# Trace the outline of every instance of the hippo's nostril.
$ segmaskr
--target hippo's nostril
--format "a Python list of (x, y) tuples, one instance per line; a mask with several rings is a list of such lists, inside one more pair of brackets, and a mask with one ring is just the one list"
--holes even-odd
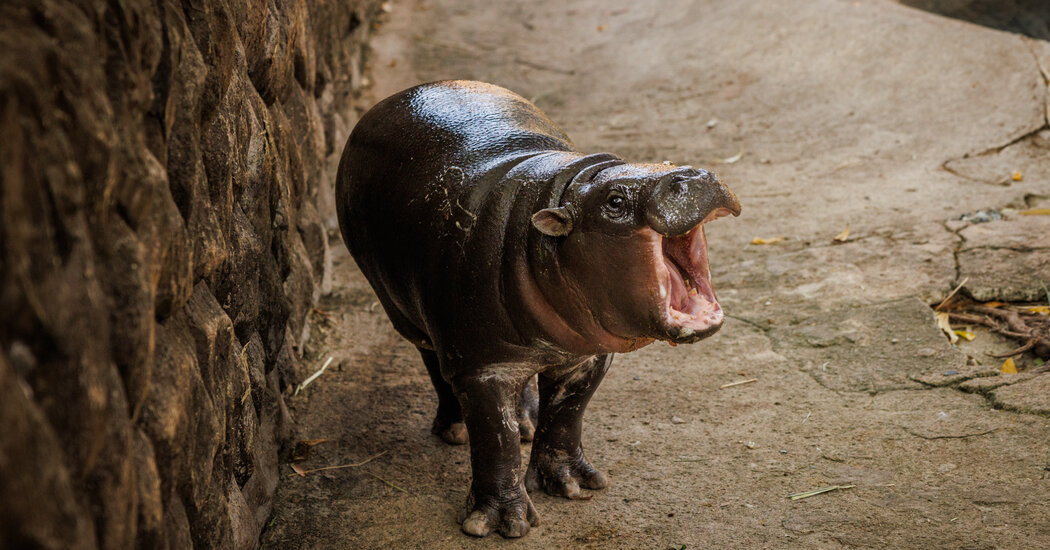
[(688, 190), (688, 184), (686, 179), (681, 177), (677, 177), (671, 181), (669, 187), (671, 192), (675, 194), (685, 194)]

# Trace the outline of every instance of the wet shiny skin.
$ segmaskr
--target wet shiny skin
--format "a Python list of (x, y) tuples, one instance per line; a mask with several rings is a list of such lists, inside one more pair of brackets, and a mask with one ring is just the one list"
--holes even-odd
[[(670, 165), (629, 164), (612, 154), (583, 155), (554, 123), (522, 97), (490, 84), (457, 81), (421, 85), (387, 98), (363, 116), (347, 142), (337, 177), (336, 200), (343, 238), (398, 332), (418, 346), (440, 399), (434, 430), (450, 442), (463, 443), (463, 425), (470, 440), (473, 480), (461, 527), (469, 534), (482, 536), (494, 530), (511, 537), (523, 535), (539, 521), (525, 488), (575, 498), (582, 488), (604, 488), (605, 478), (585, 461), (580, 443), (583, 410), (609, 365), (611, 353), (634, 350), (658, 339), (689, 343), (716, 331), (721, 321), (710, 316), (717, 304), (707, 276), (706, 249), (703, 239), (674, 240), (668, 257), (653, 247), (668, 237), (703, 234), (697, 224), (741, 209), (734, 195), (706, 171)], [(535, 439), (526, 477), (520, 476), (519, 430), (535, 422)], [(702, 290), (704, 303), (683, 300), (664, 259), (677, 259), (675, 275)], [(529, 419), (520, 398), (527, 382), (539, 375), (538, 415)], [(686, 310), (670, 308), (671, 297)]]

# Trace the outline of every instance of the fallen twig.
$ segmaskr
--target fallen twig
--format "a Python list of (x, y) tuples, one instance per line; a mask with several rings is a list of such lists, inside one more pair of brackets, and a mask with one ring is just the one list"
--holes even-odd
[(389, 486), (392, 488), (397, 490), (401, 492), (408, 493), (408, 491), (390, 482), (371, 472), (366, 472), (371, 476)]
[(980, 313), (981, 315), (958, 312), (947, 312), (951, 320), (963, 323), (985, 326), (999, 334), (1022, 342), (1022, 346), (1010, 352), (1003, 354), (987, 354), (997, 358), (1010, 357), (1031, 351), (1036, 355), (1045, 359), (1050, 356), (1050, 323), (1039, 316), (1019, 311), (978, 304), (971, 304), (965, 308), (971, 312)]
[(1023, 353), (1032, 349), (1036, 344), (1039, 340), (1032, 338), (1022, 346), (1012, 351), (1006, 353), (1000, 354), (987, 353), (990, 357), (997, 358), (1003, 358), (1012, 357)]
[(792, 500), (798, 500), (837, 490), (851, 489), (857, 486), (853, 484), (848, 485), (835, 485), (804, 492), (796, 493), (787, 496)]
[(927, 440), (950, 439), (963, 439), (987, 435), (995, 432), (999, 430), (999, 428), (995, 428), (981, 432), (968, 434), (952, 435), (945, 435), (927, 436), (905, 427), (901, 428), (910, 435)]
[(725, 389), (731, 387), (752, 383), (758, 381), (757, 377), (756, 378), (733, 382), (721, 385), (719, 389)]
[(320, 369), (314, 373), (297, 386), (292, 396), (296, 396), (311, 383), (316, 379), (321, 376), (331, 363), (333, 360), (333, 356), (329, 356), (329, 357)]
[(294, 473), (287, 475), (291, 476), (298, 475), (303, 477), (307, 474), (322, 471), (358, 467), (368, 463), (381, 456), (385, 455), (388, 451), (383, 451), (358, 463), (330, 466), (329, 466), (307, 470), (297, 471)]
[(968, 276), (960, 282), (955, 289), (950, 292), (948, 296), (943, 299), (934, 309), (934, 311), (940, 311), (941, 308), (948, 303), (951, 298), (968, 282)]
[(948, 312), (949, 317), (951, 320), (960, 322), (966, 324), (978, 324), (995, 329), (999, 329), (1001, 325), (985, 317), (954, 312)]
[(975, 311), (996, 317), (1004, 320), (1013, 331), (1020, 333), (1028, 333), (1030, 330), (1017, 312), (977, 305), (971, 307)]

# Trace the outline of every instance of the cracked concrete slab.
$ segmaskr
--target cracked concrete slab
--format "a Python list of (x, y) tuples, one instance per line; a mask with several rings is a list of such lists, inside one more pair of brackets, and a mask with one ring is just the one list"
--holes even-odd
[(972, 225), (958, 231), (964, 242), (957, 255), (960, 281), (966, 279), (965, 288), (974, 299), (981, 301), (1047, 301), (1046, 287), (1050, 287), (1050, 216), (1025, 216), (1012, 214), (1007, 219)]
[(963, 251), (979, 248), (1005, 248), (1023, 251), (1027, 250), (1050, 249), (1050, 216), (1028, 216), (1011, 213), (1007, 219), (971, 225), (960, 230), (959, 233), (964, 239)]
[[(588, 409), (583, 443), (594, 464), (610, 473), (611, 486), (584, 503), (533, 494), (542, 522), (525, 543), (537, 548), (738, 547), (1028, 547), (1050, 545), (1050, 477), (1046, 470), (1050, 424), (1032, 394), (1048, 395), (1045, 374), (993, 387), (990, 363), (965, 346), (952, 347), (936, 327), (927, 304), (943, 299), (965, 272), (983, 273), (984, 260), (967, 256), (1012, 237), (1037, 238), (1037, 226), (946, 227), (945, 220), (1047, 194), (1046, 156), (1037, 130), (1046, 124), (1046, 43), (880, 0), (730, 0), (488, 2), (481, 0), (403, 0), (375, 36), (371, 73), (375, 88), (363, 106), (417, 82), (446, 78), (482, 79), (506, 86), (535, 101), (587, 152), (611, 150), (633, 161), (673, 161), (709, 167), (736, 191), (745, 209), (742, 217), (713, 224), (708, 233), (715, 287), (730, 318), (718, 335), (691, 347), (658, 344), (618, 358)], [(501, 541), (465, 539), (454, 522), (470, 481), (467, 448), (446, 446), (428, 434), (435, 399), (412, 347), (396, 339), (353, 263), (341, 249), (334, 256), (337, 292), (321, 301), (324, 317), (306, 353), (319, 361), (333, 353), (339, 366), (291, 401), (302, 439), (323, 438), (308, 466), (354, 463), (386, 451), (365, 466), (283, 479), (264, 548), (370, 547), (486, 548)], [(794, 502), (785, 495), (836, 483), (854, 483), (857, 487)], [(1025, 176), (1006, 185), (984, 184), (1015, 164)], [(776, 245), (749, 245), (753, 237), (786, 237)], [(971, 162), (950, 161), (1012, 145)], [(971, 171), (966, 178), (945, 169), (946, 163)], [(848, 224), (850, 241), (830, 244)], [(724, 384), (753, 378), (757, 382), (720, 389)]]
[(997, 371), (988, 376), (970, 379), (959, 384), (959, 389), (973, 393), (985, 394), (1001, 387), (1026, 381), (1040, 375), (1036, 373), (1025, 373), (1003, 374)]
[(1046, 121), (1050, 124), (1050, 42), (1043, 40), (1029, 40), (1028, 44), (1037, 60), (1045, 82), (1047, 86), (1047, 90), (1045, 98), (1046, 105), (1045, 112)]
[(994, 406), (1007, 410), (1031, 414), (1036, 414), (1044, 416), (1050, 416), (1050, 374), (1042, 374), (1031, 379), (997, 389), (990, 395)]
[[(945, 169), (958, 176), (976, 182), (1025, 190), (1038, 191), (1041, 187), (1045, 190), (1045, 183), (1050, 181), (1050, 171), (1044, 159), (1050, 154), (1050, 130), (1045, 125), (1015, 143), (986, 152), (951, 160), (945, 163)], [(1026, 186), (1015, 180), (1015, 173), (1035, 184)]]
[[(824, 387), (837, 391), (868, 392), (873, 394), (904, 389), (919, 389), (924, 386), (914, 378), (930, 374), (943, 377), (943, 372), (967, 372), (967, 356), (948, 346), (942, 332), (937, 328), (931, 309), (924, 303), (912, 297), (888, 303), (838, 310), (810, 318), (796, 325), (772, 330), (778, 344), (775, 349), (795, 360), (802, 370)], [(907, 331), (900, 331), (901, 326), (909, 327)]]

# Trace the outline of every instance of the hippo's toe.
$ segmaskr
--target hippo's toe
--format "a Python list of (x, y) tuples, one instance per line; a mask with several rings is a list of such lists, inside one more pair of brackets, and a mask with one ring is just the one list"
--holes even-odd
[(438, 416), (434, 421), (432, 428), (432, 433), (438, 435), (447, 443), (453, 445), (462, 445), (468, 443), (469, 439), (466, 427), (462, 420), (454, 421), (449, 421)]
[[(461, 527), (463, 532), (472, 536), (485, 537), (494, 530), (507, 538), (517, 538), (526, 535), (532, 527), (539, 525), (539, 518), (532, 503), (525, 490), (521, 487), (520, 494), (508, 499), (476, 499), (472, 496), (468, 498), (467, 504), (461, 517)], [(477, 504), (482, 500), (490, 501), (485, 504)]]
[(585, 459), (581, 449), (571, 454), (560, 451), (538, 448), (533, 448), (526, 476), (526, 486), (529, 491), (542, 489), (552, 496), (561, 496), (571, 499), (584, 499), (580, 492), (581, 488), (596, 490), (606, 488), (607, 480), (605, 475), (590, 465)]

